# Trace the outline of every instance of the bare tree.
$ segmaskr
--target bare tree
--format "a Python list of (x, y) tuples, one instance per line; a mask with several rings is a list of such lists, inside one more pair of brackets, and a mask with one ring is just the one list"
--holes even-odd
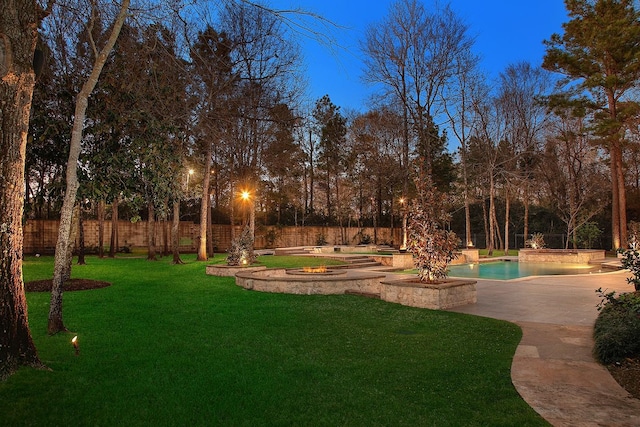
[(499, 103), (490, 93), (489, 88), (485, 85), (479, 84), (473, 94), (472, 100), (475, 117), (472, 135), (469, 141), (469, 159), (473, 166), (476, 185), (483, 193), (483, 207), (487, 196), (489, 200), (489, 209), (485, 216), (485, 224), (486, 246), (490, 255), (496, 247), (496, 239), (500, 238), (496, 213), (496, 205), (497, 183), (505, 157), (501, 152), (501, 143), (505, 141), (505, 125)]
[(86, 33), (92, 50), (93, 60), (93, 67), (76, 98), (76, 104), (66, 176), (66, 189), (61, 214), (60, 225), (56, 247), (55, 263), (48, 324), (48, 332), (52, 334), (66, 330), (62, 317), (62, 289), (65, 272), (69, 263), (69, 253), (68, 248), (70, 244), (73, 213), (78, 186), (77, 167), (81, 146), (88, 99), (96, 85), (103, 67), (117, 39), (128, 12), (130, 0), (122, 0), (117, 7), (117, 11), (113, 18), (112, 24), (108, 37), (100, 47), (99, 41), (94, 38), (93, 27), (99, 24), (99, 12), (97, 3), (93, 3), (85, 16)]
[[(351, 183), (356, 186), (356, 207), (359, 219), (363, 217), (365, 204), (368, 200), (373, 200), (375, 205), (375, 214), (379, 217), (385, 210), (391, 217), (391, 226), (393, 230), (393, 216), (396, 209), (395, 203), (409, 196), (403, 193), (403, 175), (401, 167), (402, 161), (402, 116), (390, 107), (382, 107), (357, 116), (350, 122), (348, 138), (348, 173)], [(376, 223), (380, 222), (377, 217)]]
[[(449, 6), (441, 7), (435, 4), (431, 13), (417, 0), (399, 0), (391, 5), (387, 18), (381, 24), (374, 24), (367, 28), (366, 39), (362, 46), (365, 56), (365, 81), (374, 84), (382, 84), (383, 88), (382, 96), (390, 96), (403, 106), (405, 140), (404, 155), (405, 164), (408, 164), (410, 138), (425, 146), (424, 152), (427, 157), (425, 161), (427, 173), (431, 174), (434, 163), (434, 151), (431, 146), (431, 124), (438, 113), (441, 92), (457, 70), (456, 59), (472, 46), (472, 40), (467, 34), (467, 27)], [(404, 179), (408, 182), (408, 173)]]
[(505, 251), (509, 250), (509, 206), (512, 195), (519, 194), (524, 206), (524, 235), (528, 236), (528, 221), (531, 189), (535, 186), (534, 173), (539, 157), (543, 132), (546, 124), (547, 116), (546, 108), (541, 100), (551, 85), (549, 73), (526, 62), (521, 62), (516, 64), (511, 64), (500, 74), (497, 97), (506, 127), (505, 132), (506, 141), (510, 151), (510, 160), (505, 162), (502, 172), (504, 176), (506, 212), (505, 225)]
[(477, 69), (478, 58), (470, 52), (466, 51), (461, 53), (456, 62), (457, 68), (452, 82), (443, 98), (443, 107), (449, 121), (451, 131), (460, 145), (458, 150), (462, 179), (462, 187), (465, 216), (465, 236), (464, 245), (469, 246), (473, 245), (471, 237), (471, 221), (470, 208), (471, 200), (468, 165), (468, 145), (474, 120), (472, 94), (475, 83), (479, 81)]
[(576, 233), (580, 227), (590, 221), (593, 216), (601, 212), (606, 205), (606, 174), (602, 167), (602, 162), (590, 136), (586, 117), (573, 115), (568, 109), (560, 109), (555, 111), (552, 132), (545, 145), (544, 152), (544, 160), (541, 164), (540, 170), (546, 182), (545, 189), (550, 207), (556, 212), (565, 223), (568, 237), (566, 247), (572, 242), (575, 249), (578, 240)]
[(233, 97), (229, 130), (223, 136), (221, 147), (222, 155), (229, 169), (229, 176), (235, 183), (234, 187), (249, 191), (251, 198), (243, 203), (248, 203), (250, 225), (255, 223), (255, 208), (258, 198), (262, 198), (260, 184), (260, 178), (264, 168), (263, 156), (269, 144), (274, 141), (269, 129), (274, 118), (272, 114), (274, 107), (281, 104), (288, 105), (294, 104), (301, 89), (297, 76), (300, 70), (300, 55), (298, 46), (288, 32), (285, 24), (273, 11), (245, 4), (226, 5), (221, 12), (221, 30), (227, 34), (232, 43), (231, 58), (238, 81)]

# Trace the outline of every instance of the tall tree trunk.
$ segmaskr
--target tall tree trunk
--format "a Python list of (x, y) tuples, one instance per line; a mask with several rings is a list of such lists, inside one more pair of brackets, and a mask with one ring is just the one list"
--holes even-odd
[(184, 264), (180, 257), (179, 247), (180, 241), (179, 231), (180, 219), (180, 200), (176, 198), (173, 202), (173, 214), (171, 232), (171, 236), (173, 259), (173, 264)]
[(83, 210), (79, 203), (77, 209), (78, 238), (79, 242), (78, 255), (77, 265), (86, 265), (85, 254), (85, 242), (84, 231)]
[(495, 215), (495, 204), (494, 183), (493, 176), (490, 177), (489, 202), (489, 237), (488, 254), (489, 256), (493, 255), (493, 251), (495, 247), (495, 226), (496, 222), (494, 221)]
[(618, 176), (617, 170), (616, 151), (615, 147), (612, 146), (610, 150), (611, 186), (612, 184), (612, 213), (611, 217), (612, 225), (612, 249), (616, 250), (622, 247), (623, 243), (620, 238), (620, 208)]
[(6, 379), (20, 366), (41, 366), (28, 324), (27, 304), (24, 289), (22, 266), (23, 252), (23, 229), (22, 225), (25, 191), (25, 159), (30, 110), (35, 78), (32, 63), (37, 37), (37, 30), (40, 11), (35, 0), (0, 3), (0, 182), (0, 332), (0, 381)]
[[(473, 243), (471, 235), (471, 227), (470, 208), (470, 204), (469, 200), (467, 187), (468, 183), (465, 183), (464, 198), (465, 222), (465, 247), (469, 247), (473, 246)], [(467, 179), (465, 175), (465, 181)]]
[[(128, 11), (130, 0), (123, 0), (107, 41), (95, 59), (91, 73), (83, 85), (76, 98), (74, 117), (66, 175), (66, 188), (62, 206), (58, 239), (56, 246), (51, 300), (48, 323), (48, 330), (51, 335), (65, 329), (62, 318), (62, 292), (63, 280), (62, 275), (64, 267), (67, 262), (67, 248), (70, 239), (71, 223), (78, 185), (77, 165), (80, 152), (85, 118), (89, 97), (95, 87), (108, 56), (116, 42)], [(56, 297), (59, 293), (60, 298)]]
[(52, 286), (50, 301), (50, 306), (48, 326), (49, 333), (52, 334), (67, 330), (63, 322), (62, 310), (63, 306), (63, 286), (71, 277), (72, 268), (73, 252), (75, 244), (75, 240), (78, 230), (78, 207), (76, 204), (72, 210), (71, 227), (69, 233), (69, 237), (65, 251), (64, 257), (65, 264), (61, 265), (59, 273), (61, 285), (57, 288)]
[(76, 205), (73, 210), (72, 225), (70, 235), (69, 243), (67, 247), (67, 252), (66, 256), (67, 262), (62, 274), (62, 283), (66, 282), (71, 278), (72, 268), (73, 253), (75, 248), (75, 243), (79, 228), (78, 220), (79, 216), (78, 206)]
[(104, 234), (105, 212), (105, 200), (101, 198), (98, 202), (98, 210), (97, 214), (98, 220), (98, 258), (104, 258)]
[(256, 202), (255, 195), (253, 195), (248, 202), (249, 204), (249, 223), (250, 233), (252, 241), (252, 245), (254, 248), (255, 244), (255, 222)]
[(110, 244), (109, 257), (114, 258), (117, 251), (119, 243), (118, 234), (119, 227), (118, 226), (119, 221), (118, 216), (119, 197), (115, 197), (112, 203), (111, 231)]
[(235, 198), (235, 187), (232, 179), (230, 182), (230, 187), (231, 201), (229, 205), (230, 213), (230, 239), (232, 242), (235, 238), (235, 207), (236, 203)]
[(505, 215), (504, 238), (504, 246), (505, 256), (509, 255), (508, 254), (509, 248), (509, 228), (510, 206), (510, 199), (508, 194), (506, 194), (505, 209)]
[(528, 189), (527, 189), (525, 194), (524, 203), (524, 218), (523, 239), (523, 248), (524, 246), (524, 241), (526, 241), (529, 233), (529, 200)]
[(500, 250), (504, 249), (504, 244), (500, 230), (499, 222), (497, 218), (496, 209), (494, 203), (494, 208), (492, 212), (492, 220), (494, 223), (495, 240), (496, 238), (498, 242), (497, 248), (494, 240), (494, 249), (500, 249)]
[(213, 229), (213, 225), (212, 210), (210, 205), (207, 211), (207, 248), (208, 255), (214, 256), (214, 248)]
[(147, 233), (147, 237), (148, 251), (147, 260), (153, 261), (157, 261), (156, 252), (156, 241), (155, 237), (156, 233), (155, 210), (153, 202), (148, 202), (148, 212)]
[(488, 219), (489, 217), (487, 209), (486, 200), (483, 196), (482, 204), (483, 212), (483, 224), (485, 236), (485, 248), (489, 249), (490, 243), (490, 238), (489, 223)]
[(616, 163), (617, 181), (618, 189), (617, 187), (619, 205), (620, 241), (621, 247), (628, 248), (626, 201), (626, 197), (625, 178), (623, 161), (622, 156), (622, 148), (618, 145), (616, 156)]
[(312, 132), (310, 129), (309, 134), (309, 212), (313, 214), (314, 208), (314, 197), (315, 175), (314, 160), (315, 152), (312, 139)]
[(212, 143), (208, 141), (205, 156), (203, 175), (203, 184), (201, 204), (200, 215), (200, 223), (199, 230), (200, 238), (197, 256), (197, 261), (205, 261), (208, 259), (207, 252), (207, 231), (209, 203), (209, 192), (210, 174), (212, 159)]
[(170, 235), (168, 220), (168, 200), (166, 197), (163, 203), (162, 224), (162, 252), (161, 256), (168, 256), (169, 252), (169, 233)]

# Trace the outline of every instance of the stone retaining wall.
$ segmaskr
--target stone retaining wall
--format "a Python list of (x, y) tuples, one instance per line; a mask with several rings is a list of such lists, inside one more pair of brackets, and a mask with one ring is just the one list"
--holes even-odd
[(446, 309), (462, 305), (477, 303), (476, 281), (468, 280), (449, 280), (439, 284), (427, 284), (418, 282), (417, 279), (393, 280), (385, 280), (386, 275), (373, 273), (351, 271), (347, 270), (344, 274), (330, 275), (302, 275), (288, 274), (286, 269), (276, 268), (272, 269), (249, 271), (240, 271), (235, 275), (236, 284), (246, 289), (267, 292), (311, 295), (312, 294), (324, 294), (322, 295), (353, 293), (375, 295), (385, 301), (409, 306), (432, 309)]
[(417, 282), (411, 282), (407, 280), (401, 280), (399, 281), (382, 281), (380, 287), (380, 296), (383, 300), (409, 306), (432, 309), (446, 309), (458, 306), (476, 303), (477, 297), (476, 282), (465, 280), (450, 280), (440, 284), (429, 284)]
[(518, 260), (520, 262), (538, 262), (561, 263), (584, 264), (588, 264), (594, 260), (605, 259), (605, 250), (573, 250), (551, 249), (519, 249)]

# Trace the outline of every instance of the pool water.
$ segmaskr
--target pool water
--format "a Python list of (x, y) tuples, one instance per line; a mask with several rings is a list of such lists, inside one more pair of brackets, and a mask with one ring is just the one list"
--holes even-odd
[(482, 263), (457, 265), (449, 266), (449, 277), (457, 277), (487, 279), (507, 280), (531, 276), (552, 275), (567, 275), (596, 273), (600, 271), (600, 267), (591, 265), (575, 264), (540, 263), (532, 262), (520, 263), (516, 261), (497, 261), (495, 262), (486, 262)]

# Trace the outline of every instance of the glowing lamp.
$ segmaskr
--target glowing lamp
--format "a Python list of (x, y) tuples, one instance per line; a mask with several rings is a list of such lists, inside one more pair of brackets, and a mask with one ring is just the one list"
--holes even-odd
[(77, 335), (72, 338), (71, 342), (75, 350), (75, 354), (78, 355), (79, 353), (79, 346), (78, 337)]

